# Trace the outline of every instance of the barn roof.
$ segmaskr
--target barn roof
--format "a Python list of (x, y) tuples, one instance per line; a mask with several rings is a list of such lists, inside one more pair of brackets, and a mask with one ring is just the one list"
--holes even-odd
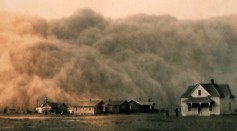
[(206, 84), (198, 84), (191, 86), (189, 86), (185, 93), (180, 97), (182, 98), (189, 97), (196, 88), (196, 87), (200, 85), (211, 95), (209, 96), (215, 97), (219, 97), (223, 98), (227, 96), (228, 94), (230, 97), (231, 98), (235, 98), (235, 97), (232, 93), (228, 84), (219, 84), (213, 83), (210, 83)]
[(93, 107), (99, 105), (101, 103), (103, 103), (103, 101), (99, 100), (93, 100), (95, 101), (89, 100), (91, 101), (80, 101), (74, 106), (81, 107)]

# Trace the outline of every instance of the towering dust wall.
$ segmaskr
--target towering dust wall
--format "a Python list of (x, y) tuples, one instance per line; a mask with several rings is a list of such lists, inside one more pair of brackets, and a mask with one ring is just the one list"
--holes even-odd
[(154, 16), (142, 14), (130, 16), (126, 18), (114, 20), (106, 18), (99, 14), (88, 9), (76, 11), (71, 17), (54, 20), (46, 20), (22, 14), (15, 14), (2, 12), (0, 14), (0, 102), (1, 109), (6, 106), (28, 108), (35, 107), (37, 99), (41, 99), (47, 96), (52, 100), (65, 102), (72, 104), (81, 99), (126, 99), (142, 97), (143, 99), (151, 98), (156, 102), (158, 107), (176, 105), (179, 100), (179, 96), (185, 91), (188, 85), (200, 82), (209, 82), (209, 78), (215, 78), (217, 83), (229, 83), (235, 95), (237, 92), (236, 88), (237, 84), (237, 16), (229, 16), (204, 20), (190, 21), (192, 20), (179, 20), (170, 16)]

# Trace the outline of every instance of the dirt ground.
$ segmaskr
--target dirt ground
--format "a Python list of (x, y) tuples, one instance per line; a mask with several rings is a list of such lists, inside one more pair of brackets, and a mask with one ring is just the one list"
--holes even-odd
[(54, 116), (46, 115), (48, 116), (40, 115), (14, 115), (16, 116), (10, 115), (0, 115), (0, 131), (5, 131), (3, 130), (12, 131), (20, 131), (24, 130), (29, 131), (49, 131), (47, 130), (54, 131), (54, 130), (61, 131), (65, 131), (65, 130), (69, 131), (73, 130), (74, 131), (83, 130), (110, 131), (151, 131), (156, 130), (161, 131), (165, 130), (196, 131), (237, 131), (237, 115), (220, 116), (200, 117), (180, 117), (176, 118), (175, 116), (171, 116), (167, 118), (162, 114), (130, 114), (128, 115), (109, 115), (87, 116), (62, 116), (58, 115)]

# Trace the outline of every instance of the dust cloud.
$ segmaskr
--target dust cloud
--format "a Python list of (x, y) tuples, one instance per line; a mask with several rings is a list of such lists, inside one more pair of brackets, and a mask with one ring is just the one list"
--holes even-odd
[(0, 108), (8, 107), (31, 108), (35, 106), (37, 101), (47, 96), (50, 100), (64, 102), (71, 104), (79, 100), (92, 99), (128, 99), (141, 97), (143, 99), (153, 98), (151, 99), (156, 102), (157, 107), (174, 106), (178, 105), (179, 96), (186, 90), (187, 86), (200, 82), (206, 83), (213, 77), (217, 83), (229, 83), (234, 94), (236, 94), (237, 78), (237, 16), (229, 16), (199, 20), (179, 20), (169, 15), (159, 16), (140, 14), (134, 15), (121, 19), (110, 19), (89, 9), (77, 10), (71, 17), (53, 20), (48, 20), (23, 14), (17, 14), (4, 12), (0, 12), (0, 94)]

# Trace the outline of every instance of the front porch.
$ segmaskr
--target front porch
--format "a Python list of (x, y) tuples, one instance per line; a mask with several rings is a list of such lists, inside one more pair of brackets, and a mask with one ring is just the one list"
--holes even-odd
[(213, 114), (213, 108), (215, 104), (213, 100), (211, 98), (207, 97), (191, 97), (187, 99), (182, 102), (186, 104), (187, 111), (186, 109), (188, 116), (189, 115), (195, 115), (204, 116), (208, 116), (212, 114)]

